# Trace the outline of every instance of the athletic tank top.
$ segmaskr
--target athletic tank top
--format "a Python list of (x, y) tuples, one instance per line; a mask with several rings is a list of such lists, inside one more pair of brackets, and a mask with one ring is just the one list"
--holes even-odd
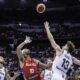
[[(29, 80), (38, 80), (39, 76), (40, 77), (38, 64), (36, 63), (34, 59), (30, 59), (32, 60), (26, 60), (24, 61), (24, 65), (23, 70), (25, 78), (27, 78)], [(39, 80), (40, 80), (40, 79), (39, 78)]]
[(55, 73), (60, 75), (65, 78), (66, 76), (67, 71), (69, 70), (72, 64), (72, 58), (70, 54), (71, 53), (69, 53), (65, 50), (64, 50), (62, 55), (58, 56), (56, 56), (53, 62), (52, 69), (53, 74), (55, 74)]
[(51, 80), (52, 72), (52, 71), (45, 69), (44, 72), (44, 80)]
[(5, 76), (5, 68), (4, 67), (0, 69), (0, 80), (4, 80)]

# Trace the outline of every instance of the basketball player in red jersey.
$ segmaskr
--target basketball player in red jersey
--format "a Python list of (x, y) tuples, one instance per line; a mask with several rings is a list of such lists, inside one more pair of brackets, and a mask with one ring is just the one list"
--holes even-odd
[(25, 80), (41, 80), (39, 69), (39, 67), (45, 68), (49, 67), (51, 63), (44, 64), (42, 63), (38, 60), (30, 57), (30, 50), (28, 49), (23, 49), (22, 51), (23, 46), (31, 42), (31, 41), (30, 37), (25, 36), (27, 37), (26, 38), (24, 42), (23, 42), (18, 46), (16, 52), (17, 50), (17, 54), (19, 61), (21, 70), (22, 68), (23, 70), (23, 75)]

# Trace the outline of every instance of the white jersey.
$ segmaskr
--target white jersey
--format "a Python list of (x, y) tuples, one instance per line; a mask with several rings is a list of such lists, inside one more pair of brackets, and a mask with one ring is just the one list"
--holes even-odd
[(70, 68), (72, 64), (72, 56), (65, 50), (64, 50), (62, 55), (58, 56), (56, 56), (53, 62), (52, 69), (52, 74), (56, 74), (56, 77), (58, 75), (65, 79), (66, 78), (66, 74), (67, 72)]
[(51, 80), (52, 72), (51, 70), (45, 69), (44, 72), (44, 80)]
[(4, 67), (0, 69), (0, 80), (4, 80), (5, 76), (5, 68)]

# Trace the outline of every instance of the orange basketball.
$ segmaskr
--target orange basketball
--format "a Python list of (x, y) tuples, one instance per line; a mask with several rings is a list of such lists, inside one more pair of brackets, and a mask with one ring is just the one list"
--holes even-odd
[(36, 10), (38, 13), (44, 13), (46, 9), (46, 8), (45, 4), (41, 3), (39, 3), (38, 5), (37, 3)]

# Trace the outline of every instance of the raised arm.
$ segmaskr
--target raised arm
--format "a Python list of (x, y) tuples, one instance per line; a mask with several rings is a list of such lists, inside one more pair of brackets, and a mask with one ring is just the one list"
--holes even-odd
[(22, 61), (23, 59), (22, 50), (23, 46), (31, 42), (31, 41), (30, 37), (28, 37), (26, 36), (25, 42), (24, 40), (17, 48), (16, 51), (19, 61)]
[(10, 75), (7, 69), (5, 69), (6, 75), (6, 80), (14, 80), (20, 75), (19, 72), (15, 72), (14, 76), (12, 78)]
[(15, 72), (13, 78), (12, 76), (10, 80), (16, 80), (17, 77), (20, 76), (19, 72)]
[(11, 75), (10, 77), (9, 73), (7, 69), (5, 69), (6, 75), (5, 73), (6, 80), (11, 80)]
[(44, 22), (44, 24), (47, 34), (49, 40), (52, 46), (56, 51), (60, 51), (61, 49), (59, 45), (55, 42), (54, 38), (51, 33), (49, 27), (50, 29), (49, 22), (45, 21), (47, 22)]
[(80, 60), (76, 59), (78, 58), (72, 57), (73, 63), (77, 64), (75, 65), (80, 65)]

